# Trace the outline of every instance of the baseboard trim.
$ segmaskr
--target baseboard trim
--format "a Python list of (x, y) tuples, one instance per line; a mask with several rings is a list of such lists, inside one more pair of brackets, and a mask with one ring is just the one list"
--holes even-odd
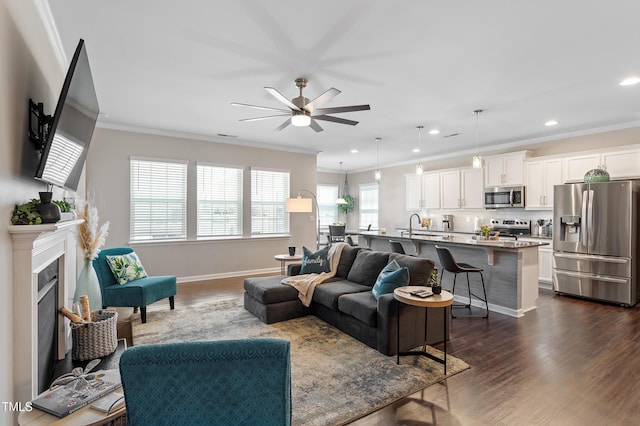
[(182, 284), (215, 279), (234, 278), (238, 277), (247, 276), (266, 274), (280, 274), (280, 267), (274, 268), (268, 268), (252, 270), (242, 271), (236, 271), (224, 273), (202, 275), (196, 276), (180, 277), (177, 279), (177, 283)]
[[(489, 311), (514, 317), (518, 318), (523, 316), (526, 311), (510, 308), (503, 306), (489, 303), (488, 305)], [(485, 303), (476, 299), (472, 299), (471, 304), (474, 307), (485, 310)], [(467, 304), (469, 303), (469, 298), (456, 295), (454, 295), (454, 301), (458, 303)], [(536, 308), (532, 308), (532, 310)]]

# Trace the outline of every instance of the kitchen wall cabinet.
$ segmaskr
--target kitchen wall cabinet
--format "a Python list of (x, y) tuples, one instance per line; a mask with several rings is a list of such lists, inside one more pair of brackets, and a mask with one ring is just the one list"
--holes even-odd
[(444, 172), (440, 172), (441, 186), (441, 209), (447, 209), (472, 208), (483, 208), (483, 173), (482, 169), (463, 169)]
[(412, 174), (405, 175), (406, 211), (413, 211), (425, 209), (440, 209), (440, 173), (428, 173), (421, 175)]
[(611, 179), (617, 179), (636, 178), (640, 177), (640, 149), (627, 149), (616, 151), (589, 153), (577, 156), (569, 156), (564, 159), (564, 164), (566, 172), (564, 176), (564, 181), (569, 182), (582, 182), (584, 178), (585, 173), (600, 166), (604, 166), (609, 174)]
[(525, 152), (521, 152), (497, 156), (486, 157), (484, 161), (485, 165), (485, 184), (487, 187), (502, 186), (515, 186), (524, 184), (524, 166)]
[(629, 150), (610, 152), (601, 154), (601, 164), (604, 165), (611, 178), (613, 179), (636, 178), (640, 176), (640, 150), (635, 149), (633, 150)]
[(405, 176), (405, 202), (407, 211), (415, 211), (421, 209), (422, 191), (422, 184), (421, 175), (409, 174)]
[(593, 154), (588, 154), (576, 156), (572, 156), (564, 158), (564, 168), (565, 172), (564, 177), (564, 182), (582, 182), (586, 172), (597, 167), (600, 163), (600, 153), (591, 153)]
[(545, 210), (549, 210), (553, 209), (553, 186), (563, 184), (562, 165), (562, 159), (556, 158), (557, 159), (539, 160), (528, 160), (524, 162), (525, 172), (525, 209)]

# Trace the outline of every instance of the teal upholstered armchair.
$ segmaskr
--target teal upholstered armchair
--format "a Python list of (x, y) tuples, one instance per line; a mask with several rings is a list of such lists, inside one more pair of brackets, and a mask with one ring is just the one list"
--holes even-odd
[(123, 284), (118, 283), (106, 260), (106, 256), (114, 256), (132, 253), (133, 249), (126, 247), (105, 249), (101, 250), (97, 258), (93, 260), (93, 265), (98, 277), (101, 289), (103, 308), (110, 307), (133, 307), (134, 311), (140, 307), (142, 323), (146, 323), (146, 306), (164, 298), (169, 298), (170, 309), (174, 309), (174, 297), (176, 293), (176, 276), (160, 276), (140, 278)]
[(279, 339), (245, 339), (202, 342), (193, 342), (135, 346), (125, 350), (120, 359), (120, 370), (126, 405), (128, 426), (154, 425), (291, 425), (291, 399), (290, 342)]

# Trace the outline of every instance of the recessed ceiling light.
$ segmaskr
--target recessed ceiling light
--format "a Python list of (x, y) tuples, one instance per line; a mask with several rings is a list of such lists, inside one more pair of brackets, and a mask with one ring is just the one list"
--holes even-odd
[(420, 151), (420, 149), (419, 148), (415, 148), (411, 151), (414, 153), (419, 153)]
[(640, 83), (640, 77), (629, 77), (631, 78), (627, 78), (620, 82), (621, 87), (622, 86), (626, 86), (633, 85)]
[(434, 135), (436, 135), (440, 133), (441, 132), (437, 129), (433, 129), (429, 131), (429, 134)]
[(554, 120), (550, 120), (546, 122), (545, 121), (545, 126), (553, 126), (558, 124), (558, 121)]
[(355, 154), (356, 153), (360, 152), (356, 149), (351, 149), (351, 151), (350, 152)]

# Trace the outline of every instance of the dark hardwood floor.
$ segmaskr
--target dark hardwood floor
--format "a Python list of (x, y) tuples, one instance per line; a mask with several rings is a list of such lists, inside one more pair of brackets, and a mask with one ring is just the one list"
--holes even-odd
[[(635, 425), (640, 423), (640, 305), (630, 309), (559, 296), (548, 290), (540, 290), (538, 309), (518, 319), (493, 313), (487, 318), (457, 318), (452, 320), (451, 337), (447, 348), (449, 353), (466, 361), (472, 368), (446, 380), (351, 423), (358, 426), (374, 425)], [(242, 292), (242, 278), (179, 284), (176, 305), (189, 305), (241, 296)], [(148, 310), (168, 309), (168, 303), (158, 302)], [(130, 310), (120, 315), (124, 322)]]

